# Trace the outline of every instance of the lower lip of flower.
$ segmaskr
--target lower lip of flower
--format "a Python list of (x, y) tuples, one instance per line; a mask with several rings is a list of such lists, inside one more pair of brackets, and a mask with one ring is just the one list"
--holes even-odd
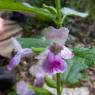
[(61, 71), (62, 66), (61, 68), (61, 62), (56, 60), (55, 59), (52, 63), (49, 63), (50, 65), (49, 71), (48, 74), (49, 72), (53, 74), (60, 72), (58, 71)]
[(52, 68), (57, 69), (59, 67), (60, 63), (60, 62), (55, 60), (50, 64), (52, 64), (51, 68), (54, 69)]

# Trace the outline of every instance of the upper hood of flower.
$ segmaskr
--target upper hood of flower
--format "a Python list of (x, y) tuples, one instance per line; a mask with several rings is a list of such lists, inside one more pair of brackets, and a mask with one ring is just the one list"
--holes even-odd
[(46, 39), (49, 43), (58, 43), (62, 45), (65, 44), (66, 41), (68, 37), (69, 32), (68, 28), (62, 27), (58, 29), (55, 28), (51, 26), (49, 27), (44, 29), (42, 33), (42, 34)]

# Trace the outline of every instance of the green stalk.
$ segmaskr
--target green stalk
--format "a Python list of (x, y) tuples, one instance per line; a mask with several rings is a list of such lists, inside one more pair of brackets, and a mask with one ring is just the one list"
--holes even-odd
[[(61, 10), (61, 7), (60, 0), (55, 0), (56, 7), (57, 13), (57, 21), (56, 25), (57, 23), (57, 28), (60, 28), (62, 25), (61, 21), (62, 23), (61, 19), (62, 19), (60, 8)], [(57, 93), (57, 95), (61, 95), (61, 86), (60, 73), (57, 73), (56, 76), (56, 81), (57, 89), (56, 87)]]
[(56, 74), (56, 78), (57, 82), (56, 81), (57, 85), (57, 95), (61, 95), (61, 83), (60, 78), (60, 74), (58, 74), (60, 73)]
[(58, 19), (57, 27), (60, 28), (62, 26), (61, 21), (61, 12), (60, 11), (61, 7), (60, 0), (55, 0), (56, 7), (57, 13), (57, 21)]

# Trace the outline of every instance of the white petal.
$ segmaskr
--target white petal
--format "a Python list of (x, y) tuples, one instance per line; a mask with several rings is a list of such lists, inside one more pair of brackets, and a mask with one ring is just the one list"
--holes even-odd
[(67, 47), (63, 46), (63, 50), (61, 52), (61, 57), (65, 59), (71, 59), (74, 55), (71, 50), (70, 51)]
[(22, 48), (20, 44), (16, 39), (17, 38), (13, 38), (12, 36), (11, 41), (11, 42), (15, 50), (18, 51), (22, 50)]
[(21, 59), (21, 56), (18, 52), (10, 61), (8, 65), (7, 64), (7, 69), (11, 71), (12, 69), (20, 63)]
[(17, 94), (22, 95), (22, 94), (25, 95), (26, 94), (28, 90), (26, 86), (27, 86), (25, 82), (22, 80), (19, 82), (17, 82), (16, 86), (16, 90)]
[(34, 58), (39, 59), (43, 59), (48, 55), (49, 49), (47, 48), (36, 57)]
[(38, 63), (38, 64), (33, 66), (29, 69), (29, 73), (37, 78), (44, 77), (45, 74), (40, 63)]
[(22, 49), (20, 52), (21, 56), (24, 57), (31, 57), (32, 55), (32, 50), (28, 48), (24, 48), (26, 49)]
[(58, 29), (55, 28), (51, 26), (49, 27), (44, 29), (44, 32), (43, 30), (42, 34), (50, 44), (54, 43), (65, 44), (66, 41), (68, 37), (69, 32), (68, 28), (62, 27)]

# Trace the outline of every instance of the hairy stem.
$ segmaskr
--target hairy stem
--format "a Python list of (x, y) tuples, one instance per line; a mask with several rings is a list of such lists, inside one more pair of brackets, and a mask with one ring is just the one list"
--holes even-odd
[(59, 72), (57, 75), (56, 73), (56, 77), (57, 83), (56, 81), (57, 85), (57, 95), (61, 95), (61, 88), (60, 90), (61, 87), (60, 76)]
[(60, 27), (62, 26), (61, 21), (61, 12), (60, 11), (61, 7), (60, 0), (55, 0), (56, 7), (57, 13), (57, 21), (58, 19), (57, 27), (61, 28)]
[[(61, 10), (60, 12), (61, 7), (60, 0), (55, 0), (56, 7), (57, 13), (57, 19), (56, 17), (57, 21), (57, 24), (56, 22), (57, 28), (60, 28), (62, 25), (61, 21), (62, 23), (61, 18), (62, 20), (61, 14)], [(60, 74), (58, 72), (56, 75), (56, 81), (57, 89), (56, 87), (57, 93), (57, 95), (61, 95), (61, 87)]]

